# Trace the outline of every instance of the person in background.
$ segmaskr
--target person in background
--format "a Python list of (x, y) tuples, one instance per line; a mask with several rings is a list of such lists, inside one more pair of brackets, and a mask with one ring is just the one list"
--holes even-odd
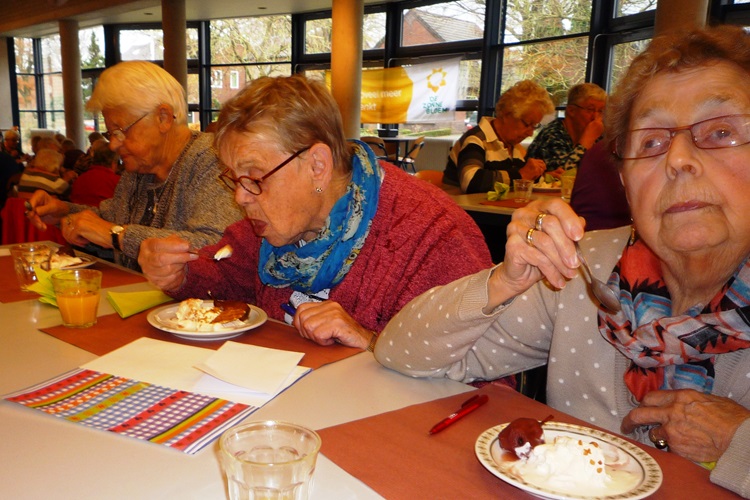
[(24, 169), (23, 163), (18, 163), (14, 157), (7, 153), (0, 151), (0, 208), (4, 207), (9, 192), (12, 188), (13, 184), (17, 184), (16, 180), (20, 177)]
[(43, 149), (38, 152), (32, 165), (30, 165), (24, 170), (17, 187), (19, 197), (27, 198), (31, 198), (32, 194), (38, 190), (42, 190), (47, 196), (56, 198), (64, 198), (67, 196), (70, 186), (69, 182), (60, 176), (60, 172), (64, 158), (62, 154), (51, 149)]
[(26, 158), (21, 149), (20, 135), (16, 129), (8, 129), (3, 134), (3, 141), (0, 145), (0, 151), (9, 155), (18, 163), (21, 165)]
[(586, 151), (579, 165), (570, 201), (571, 206), (575, 212), (586, 220), (586, 230), (610, 229), (631, 224), (630, 211), (624, 187), (622, 184), (617, 166), (612, 156), (611, 146), (604, 141), (599, 141), (590, 149)]
[(29, 218), (40, 229), (44, 229), (47, 223), (60, 223), (65, 238), (73, 245), (84, 246), (91, 243), (106, 249), (114, 248), (116, 263), (138, 270), (137, 258), (143, 240), (177, 234), (195, 250), (218, 241), (226, 226), (241, 218), (241, 212), (218, 178), (221, 168), (213, 146), (213, 135), (190, 131), (187, 122), (187, 106), (185, 90), (170, 74), (155, 64), (142, 61), (126, 61), (106, 69), (101, 75), (86, 108), (90, 111), (103, 115), (110, 147), (120, 155), (125, 170), (112, 198), (101, 202), (98, 208), (62, 202), (41, 191), (32, 196)]
[(61, 148), (64, 156), (63, 167), (66, 170), (74, 170), (74, 167), (79, 158), (85, 155), (85, 153), (77, 147), (74, 141), (70, 139), (65, 139), (61, 144)]
[(444, 173), (443, 183), (459, 186), (464, 193), (488, 192), (494, 189), (495, 182), (502, 182), (510, 185), (513, 179), (536, 179), (547, 169), (544, 161), (529, 158), (520, 143), (540, 127), (543, 116), (554, 112), (554, 106), (546, 90), (534, 82), (525, 80), (517, 83), (501, 95), (495, 106), (495, 117), (482, 117), (478, 125), (465, 133), (452, 147)]
[(607, 98), (606, 93), (601, 87), (592, 83), (584, 83), (573, 86), (568, 92), (566, 109), (564, 118), (559, 118), (546, 125), (535, 137), (528, 149), (527, 158), (536, 158), (544, 161), (546, 165), (546, 170), (556, 176), (560, 176), (564, 171), (577, 167), (585, 152), (593, 146), (601, 137), (604, 129), (602, 118)]
[[(144, 240), (139, 260), (147, 279), (178, 300), (194, 297), (238, 300), (258, 305), (272, 318), (290, 322), (302, 336), (323, 345), (339, 343), (363, 349), (371, 348), (384, 324), (412, 298), (430, 288), (490, 265), (490, 255), (474, 222), (439, 188), (409, 175), (393, 165), (379, 161), (365, 143), (345, 140), (340, 111), (324, 84), (298, 75), (288, 77), (258, 78), (223, 105), (217, 123), (216, 146), (223, 163), (229, 167), (220, 175), (245, 211), (246, 219), (227, 228), (221, 241), (201, 252), (203, 257), (188, 253), (191, 244), (179, 237)], [(212, 255), (225, 244), (234, 248), (231, 257), (214, 262)]]
[(102, 201), (112, 198), (120, 178), (116, 171), (119, 160), (119, 155), (109, 148), (109, 143), (104, 139), (100, 139), (93, 144), (91, 148), (92, 165), (77, 178), (72, 187), (70, 197), (71, 203), (98, 207)]
[[(443, 376), (462, 381), (503, 376), (533, 366), (548, 365), (547, 402), (551, 406), (611, 432), (623, 434), (712, 468), (711, 481), (750, 499), (750, 223), (750, 168), (750, 35), (741, 26), (722, 26), (694, 32), (657, 37), (632, 63), (607, 105), (607, 126), (633, 216), (632, 236), (630, 227), (584, 233), (584, 221), (561, 199), (537, 200), (514, 212), (508, 231), (506, 259), (501, 265), (433, 290), (414, 300), (388, 324), (375, 348), (375, 357), (384, 365), (413, 376)], [(574, 244), (578, 241), (597, 276), (605, 279), (619, 301), (620, 311), (609, 310), (595, 302), (578, 270), (580, 263)]]
[(73, 166), (73, 170), (79, 175), (88, 170), (92, 163), (92, 147), (95, 142), (99, 140), (106, 140), (101, 133), (97, 132), (93, 132), (88, 135), (88, 140), (90, 145), (85, 154), (80, 156), (76, 161)]

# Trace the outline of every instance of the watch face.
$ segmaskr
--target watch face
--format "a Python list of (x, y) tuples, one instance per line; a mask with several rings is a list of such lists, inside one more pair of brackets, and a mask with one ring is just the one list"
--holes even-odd
[(111, 228), (111, 233), (114, 234), (118, 234), (124, 231), (124, 227), (119, 225), (116, 225)]

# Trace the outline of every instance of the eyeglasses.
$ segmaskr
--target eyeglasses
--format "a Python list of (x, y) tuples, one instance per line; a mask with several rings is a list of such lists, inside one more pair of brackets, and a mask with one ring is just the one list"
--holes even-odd
[(620, 160), (641, 159), (655, 157), (666, 153), (670, 148), (673, 139), (677, 132), (687, 130), (691, 135), (693, 143), (697, 148), (706, 150), (730, 148), (750, 144), (750, 114), (739, 114), (716, 117), (685, 126), (672, 128), (645, 128), (627, 131), (616, 138), (613, 152)]
[(535, 130), (540, 128), (542, 124), (540, 123), (532, 124), (534, 123), (527, 123), (523, 118), (519, 118), (519, 119), (523, 125), (527, 128), (530, 128)]
[(604, 108), (599, 109), (595, 108), (584, 107), (574, 103), (571, 103), (567, 105), (570, 106), (574, 106), (588, 113), (593, 114), (603, 114), (604, 110)]
[(235, 191), (238, 184), (248, 192), (255, 195), (260, 195), (262, 192), (261, 183), (266, 179), (278, 171), (306, 151), (310, 149), (311, 145), (294, 153), (280, 164), (271, 170), (260, 178), (255, 178), (247, 176), (241, 176), (237, 178), (232, 176), (229, 168), (227, 168), (218, 176), (230, 190)]
[(111, 131), (107, 131), (101, 134), (107, 141), (111, 141), (112, 136), (118, 140), (118, 141), (123, 142), (126, 138), (127, 131), (144, 118), (150, 114), (150, 112), (143, 115), (125, 127), (117, 128)]

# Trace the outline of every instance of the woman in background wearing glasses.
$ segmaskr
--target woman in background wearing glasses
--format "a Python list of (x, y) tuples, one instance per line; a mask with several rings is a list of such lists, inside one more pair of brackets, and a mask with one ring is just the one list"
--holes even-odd
[(495, 106), (495, 117), (482, 117), (479, 124), (467, 132), (455, 143), (450, 152), (443, 179), (443, 183), (460, 186), (463, 193), (475, 193), (493, 191), (495, 182), (500, 182), (511, 185), (513, 179), (536, 179), (545, 172), (546, 168), (544, 161), (533, 159), (526, 160), (525, 148), (519, 144), (539, 128), (543, 115), (554, 113), (554, 106), (547, 92), (535, 82), (524, 80), (517, 83), (501, 95)]
[(377, 333), (402, 306), (421, 292), (491, 265), (490, 255), (476, 224), (441, 190), (386, 163), (379, 163), (371, 150), (361, 141), (346, 142), (338, 106), (323, 84), (299, 76), (257, 79), (223, 106), (217, 123), (216, 148), (223, 163), (230, 167), (220, 176), (234, 192), (235, 200), (245, 211), (246, 219), (229, 227), (220, 243), (202, 252), (209, 256), (226, 243), (233, 247), (233, 256), (216, 262), (187, 253), (189, 243), (179, 238), (146, 240), (138, 260), (149, 280), (177, 299), (192, 297), (241, 300), (262, 307), (269, 316), (293, 324), (303, 336), (326, 346), (335, 342), (364, 349), (374, 346)]
[(103, 72), (87, 105), (89, 111), (102, 114), (108, 131), (103, 134), (120, 157), (125, 170), (112, 198), (101, 203), (98, 209), (59, 201), (43, 192), (36, 192), (30, 201), (33, 208), (29, 218), (41, 229), (45, 223), (60, 224), (65, 238), (74, 245), (84, 246), (90, 243), (107, 249), (113, 248), (116, 263), (138, 270), (137, 258), (141, 243), (145, 238), (178, 235), (196, 248), (218, 241), (225, 227), (241, 218), (242, 214), (217, 177), (220, 172), (219, 162), (212, 144), (214, 135), (191, 131), (187, 124), (187, 105), (185, 90), (169, 73), (154, 64), (141, 61), (131, 61), (117, 64)]
[[(621, 433), (697, 462), (715, 463), (710, 480), (750, 498), (750, 244), (750, 167), (750, 35), (741, 28), (725, 26), (680, 36), (657, 38), (636, 58), (608, 103), (607, 126), (633, 216), (632, 238), (630, 227), (584, 233), (584, 222), (562, 200), (536, 201), (515, 212), (509, 225), (505, 261), (501, 265), (434, 290), (413, 301), (385, 327), (374, 353), (384, 365), (414, 376), (444, 376), (463, 381), (500, 377), (536, 366), (547, 364), (547, 402), (553, 407), (612, 432)], [(616, 292), (622, 310), (614, 312), (598, 307), (579, 273), (575, 242), (579, 241), (593, 272)]]
[(527, 157), (540, 159), (545, 162), (547, 171), (559, 176), (566, 170), (577, 167), (585, 152), (589, 149), (601, 138), (603, 131), (603, 123), (602, 119), (607, 97), (605, 91), (597, 85), (592, 83), (583, 83), (571, 87), (568, 93), (565, 117), (556, 119), (545, 126), (536, 136), (529, 147)]

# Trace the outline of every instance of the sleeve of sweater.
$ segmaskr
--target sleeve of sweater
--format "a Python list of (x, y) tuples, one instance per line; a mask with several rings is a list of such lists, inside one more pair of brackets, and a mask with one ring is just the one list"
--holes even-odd
[[(550, 338), (539, 338), (529, 335), (522, 339), (503, 328), (500, 318), (513, 322), (516, 317), (532, 323), (542, 317), (543, 304), (532, 296), (515, 299), (511, 306), (502, 306), (486, 316), (482, 310), (487, 301), (487, 282), (492, 270), (488, 269), (476, 274), (462, 278), (444, 286), (434, 288), (412, 301), (388, 323), (376, 345), (375, 357), (384, 366), (414, 377), (444, 377), (464, 382), (479, 380), (492, 380), (546, 363)], [(533, 314), (533, 308), (541, 311)], [(551, 336), (552, 327), (547, 330)], [(512, 305), (512, 318), (509, 311)]]
[(744, 498), (750, 498), (750, 418), (738, 427), (729, 447), (718, 461), (715, 468), (711, 473), (711, 481), (740, 495)]

